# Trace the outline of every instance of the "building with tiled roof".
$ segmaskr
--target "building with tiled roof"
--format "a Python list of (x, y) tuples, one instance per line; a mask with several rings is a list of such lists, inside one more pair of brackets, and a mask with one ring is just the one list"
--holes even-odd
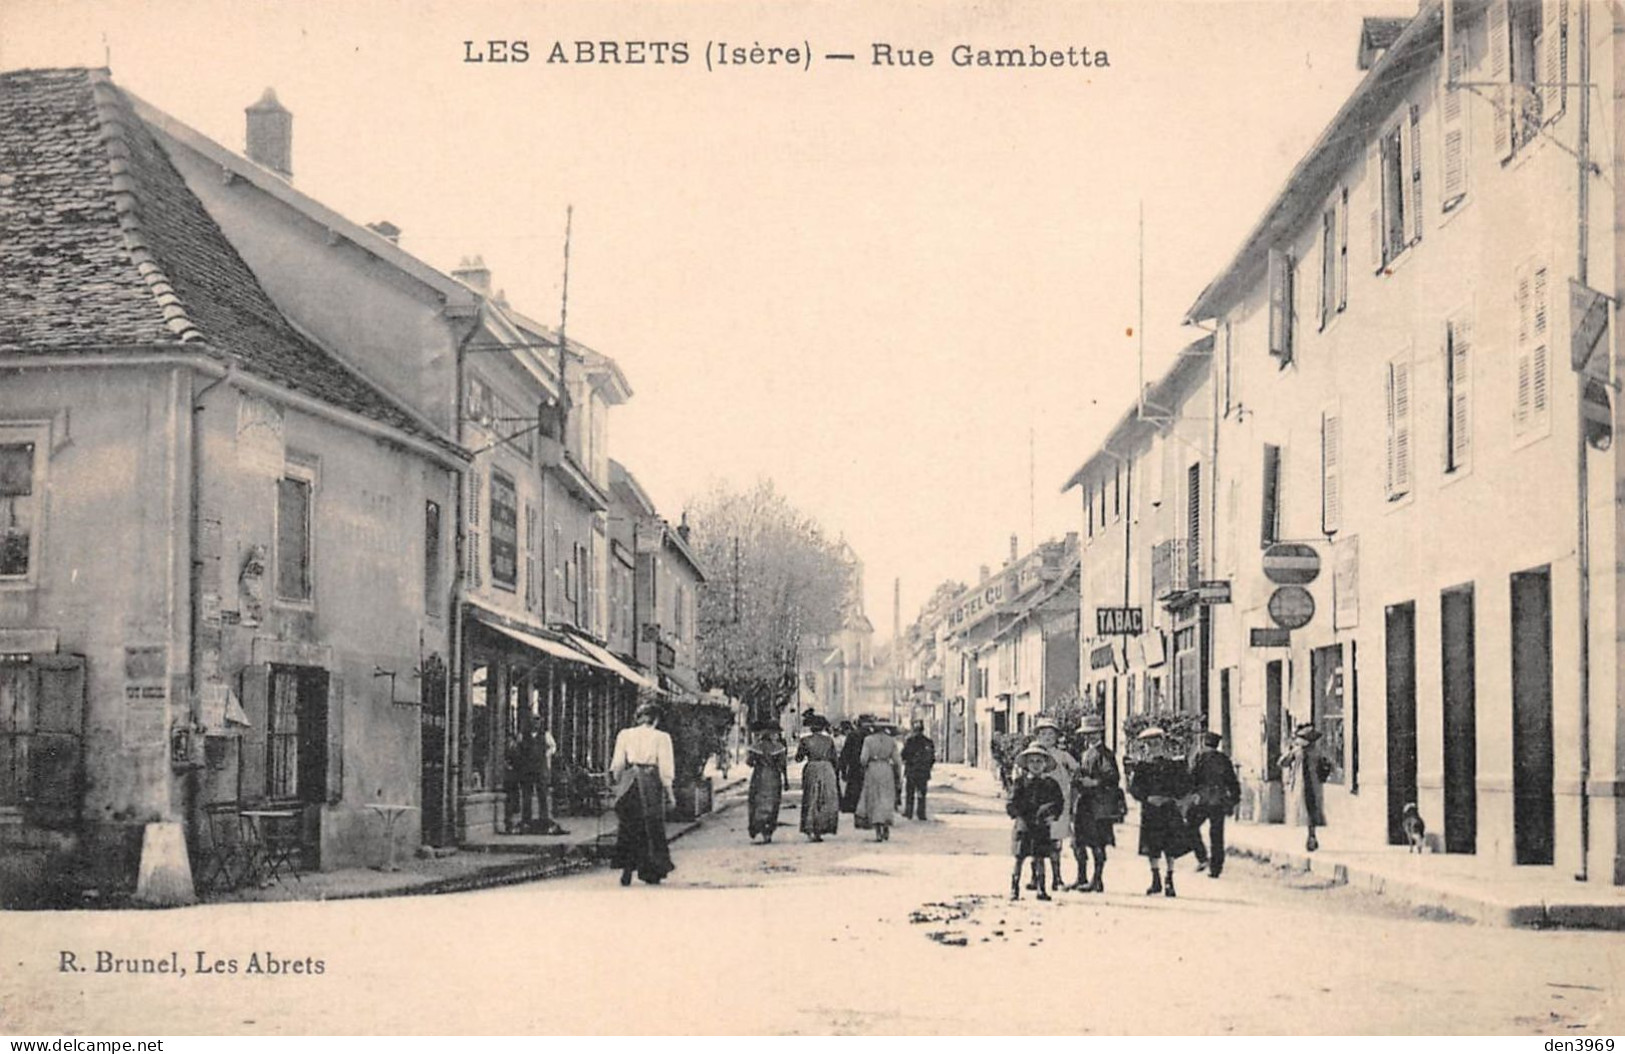
[(173, 904), (234, 880), (223, 841), (247, 803), (270, 806), (263, 837), (285, 844), (288, 869), (375, 864), (390, 849), (372, 804), (411, 806), (396, 835), (415, 845), (420, 784), (420, 712), (444, 712), (455, 613), (454, 514), (468, 455), (441, 422), (373, 381), (287, 318), (178, 168), (174, 151), (100, 70), (24, 70), (0, 75), (0, 696), (31, 701), (0, 716), (0, 887), (11, 902), (87, 886), (104, 895)]

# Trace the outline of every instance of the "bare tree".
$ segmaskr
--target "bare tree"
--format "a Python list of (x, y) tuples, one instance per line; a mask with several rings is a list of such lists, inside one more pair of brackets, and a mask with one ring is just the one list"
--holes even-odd
[(692, 546), (709, 576), (699, 604), (699, 672), (704, 687), (718, 687), (745, 702), (752, 715), (776, 714), (795, 696), (798, 658), (803, 640), (838, 630), (849, 593), (851, 569), (816, 521), (791, 505), (766, 479), (744, 493), (717, 486), (688, 509)]

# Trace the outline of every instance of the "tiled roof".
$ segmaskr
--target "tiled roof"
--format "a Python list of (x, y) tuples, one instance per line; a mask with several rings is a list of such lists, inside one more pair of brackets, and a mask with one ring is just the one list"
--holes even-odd
[(458, 449), (291, 327), (177, 171), (151, 132), (101, 70), (23, 70), (0, 74), (0, 352), (47, 354), (114, 352), (136, 346), (186, 346), (268, 381), (408, 433), (429, 438), (445, 449)]

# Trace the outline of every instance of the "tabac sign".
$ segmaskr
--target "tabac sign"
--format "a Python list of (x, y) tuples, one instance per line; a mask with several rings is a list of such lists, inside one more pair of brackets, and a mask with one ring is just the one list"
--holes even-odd
[(1097, 623), (1097, 636), (1136, 636), (1143, 633), (1143, 609), (1138, 607), (1102, 607), (1096, 609)]

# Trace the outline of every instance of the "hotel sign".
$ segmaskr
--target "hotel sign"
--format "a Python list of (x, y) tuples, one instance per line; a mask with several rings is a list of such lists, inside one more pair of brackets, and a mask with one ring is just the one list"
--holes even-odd
[(1096, 609), (1097, 623), (1097, 636), (1136, 636), (1144, 632), (1143, 609), (1138, 607), (1103, 607)]

